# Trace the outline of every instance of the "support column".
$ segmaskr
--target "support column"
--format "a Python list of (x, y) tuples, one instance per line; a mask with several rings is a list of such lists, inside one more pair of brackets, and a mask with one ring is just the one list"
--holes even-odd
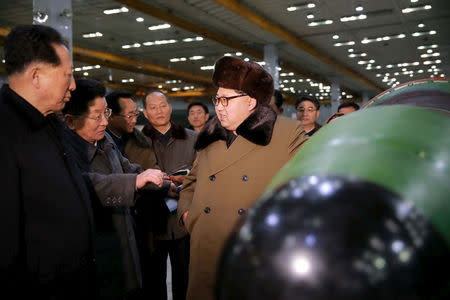
[(264, 57), (265, 65), (264, 67), (266, 71), (270, 73), (273, 78), (274, 82), (274, 89), (278, 89), (279, 88), (279, 84), (278, 57), (278, 52), (276, 46), (272, 44), (269, 44), (264, 46)]
[(49, 26), (55, 29), (60, 32), (64, 39), (67, 41), (69, 50), (72, 58), (72, 15), (73, 17), (72, 8), (72, 0), (33, 0), (33, 24), (39, 24)]
[(360, 108), (361, 107), (365, 104), (370, 100), (368, 92), (363, 92), (362, 95), (362, 103), (360, 104)]
[(333, 114), (337, 112), (338, 107), (341, 103), (341, 94), (340, 85), (336, 78), (333, 78), (331, 81), (330, 95), (331, 107), (331, 114)]

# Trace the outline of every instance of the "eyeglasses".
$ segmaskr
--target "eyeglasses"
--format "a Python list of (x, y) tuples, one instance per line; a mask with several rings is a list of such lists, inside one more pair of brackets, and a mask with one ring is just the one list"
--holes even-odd
[(136, 112), (135, 113), (127, 115), (123, 114), (116, 114), (129, 120), (130, 120), (134, 118), (136, 118), (140, 115), (138, 114), (140, 113)]
[(96, 116), (76, 116), (79, 118), (86, 118), (94, 120), (98, 122), (101, 122), (103, 118), (107, 119), (111, 116), (112, 112), (113, 111), (109, 108), (106, 108), (105, 112)]
[(316, 109), (309, 107), (311, 108), (306, 109), (306, 110), (303, 108), (298, 108), (297, 111), (298, 112), (302, 114), (306, 113), (304, 112), (306, 111), (310, 113), (316, 111)]
[(223, 107), (229, 106), (228, 105), (228, 101), (232, 99), (240, 97), (247, 96), (246, 94), (240, 94), (236, 95), (227, 97), (224, 96), (220, 97), (219, 98), (216, 94), (213, 98), (212, 96), (212, 101), (215, 106), (216, 106), (220, 103), (221, 103)]

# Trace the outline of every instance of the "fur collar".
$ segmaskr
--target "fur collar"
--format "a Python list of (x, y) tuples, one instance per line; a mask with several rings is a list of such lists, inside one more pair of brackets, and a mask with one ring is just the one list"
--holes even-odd
[[(181, 125), (171, 120), (171, 129), (170, 127), (171, 133), (171, 137), (175, 139), (181, 139), (183, 140), (187, 138), (187, 134), (185, 128)], [(149, 137), (153, 140), (155, 137), (155, 133), (151, 124), (146, 124), (142, 130), (142, 131), (145, 135)]]
[[(239, 125), (236, 131), (236, 133), (251, 142), (258, 145), (265, 146), (269, 144), (272, 136), (274, 126), (277, 116), (273, 109), (265, 105), (259, 105), (252, 114)], [(227, 141), (227, 130), (221, 126), (220, 122), (216, 116), (208, 122), (199, 134), (194, 148), (198, 151), (203, 149), (214, 142), (220, 140)]]

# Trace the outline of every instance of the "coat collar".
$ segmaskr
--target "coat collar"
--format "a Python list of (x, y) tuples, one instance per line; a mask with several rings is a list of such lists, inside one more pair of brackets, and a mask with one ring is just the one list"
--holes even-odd
[[(238, 126), (236, 133), (248, 141), (256, 145), (265, 146), (269, 144), (272, 136), (273, 130), (277, 115), (270, 106), (261, 105), (256, 108), (254, 112)], [(216, 141), (223, 140), (221, 141), (226, 141), (227, 137), (226, 129), (222, 127), (216, 115), (215, 117), (210, 120), (199, 134), (194, 148), (198, 151), (205, 148)]]
[[(173, 121), (170, 121), (171, 125), (171, 138), (176, 139), (186, 139), (187, 137), (186, 131), (183, 126)], [(142, 130), (142, 133), (147, 136), (151, 138), (152, 140), (156, 138), (156, 134), (155, 134), (153, 126), (150, 124), (146, 124)]]

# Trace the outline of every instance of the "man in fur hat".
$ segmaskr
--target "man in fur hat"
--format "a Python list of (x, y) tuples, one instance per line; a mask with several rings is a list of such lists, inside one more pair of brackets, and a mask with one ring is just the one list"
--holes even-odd
[(308, 138), (300, 122), (276, 114), (269, 104), (273, 91), (273, 79), (261, 66), (253, 62), (247, 62), (235, 57), (222, 57), (216, 63), (212, 82), (219, 88), (213, 99), (215, 106), (216, 116), (208, 122), (203, 131), (199, 133), (195, 147), (199, 152), (193, 168), (184, 181), (178, 205), (178, 215), (179, 221), (191, 235), (191, 247), (188, 292), (187, 299), (199, 299), (206, 300), (214, 298), (213, 288), (216, 269), (222, 248), (234, 225), (259, 198), (268, 184), (281, 167), (296, 154), (300, 147)]

